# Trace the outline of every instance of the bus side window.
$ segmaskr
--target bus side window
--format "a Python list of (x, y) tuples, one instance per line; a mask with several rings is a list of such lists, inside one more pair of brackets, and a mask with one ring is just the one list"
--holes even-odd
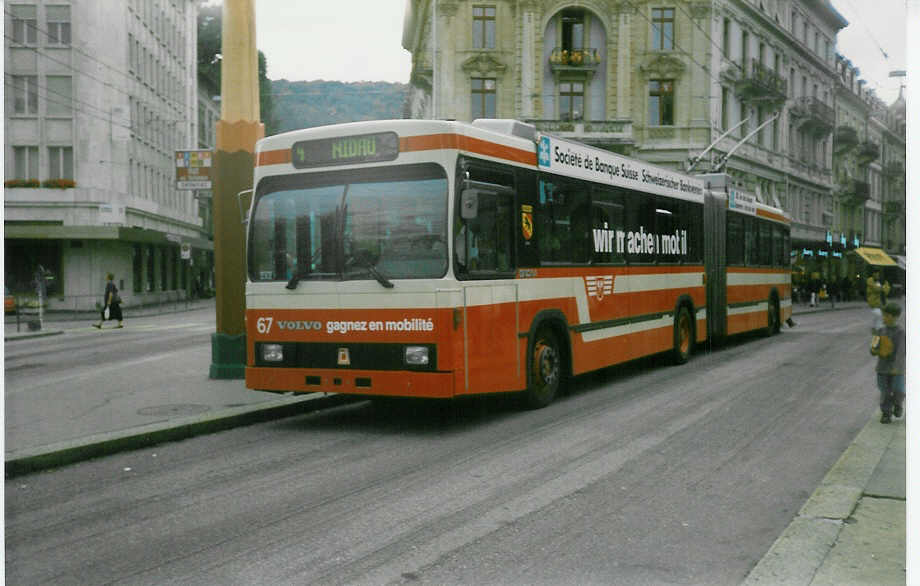
[(773, 249), (771, 227), (767, 220), (758, 220), (758, 232), (759, 236), (758, 241), (758, 248), (760, 255), (760, 265), (771, 266), (775, 263), (772, 257)]
[(791, 266), (791, 248), (790, 235), (789, 231), (781, 228), (782, 232), (783, 260), (780, 266)]
[(591, 235), (592, 259), (593, 263), (621, 264), (625, 263), (624, 244), (625, 239), (624, 224), (624, 209), (622, 196), (612, 190), (595, 188), (592, 193), (591, 220)]
[(684, 251), (682, 242), (681, 260), (685, 263), (694, 264), (702, 262), (702, 216), (703, 210), (701, 205), (687, 201), (683, 201), (679, 203), (679, 214), (677, 226), (681, 231), (681, 238), (686, 238), (686, 248)]
[(758, 264), (757, 245), (757, 226), (754, 218), (744, 217), (744, 243), (745, 253), (744, 258), (745, 264), (749, 266)]
[(726, 254), (727, 264), (736, 266), (744, 264), (745, 239), (743, 218), (733, 213), (728, 213), (726, 233)]
[(655, 228), (658, 263), (677, 263), (681, 261), (680, 235), (677, 228), (680, 218), (678, 204), (663, 198), (657, 198), (655, 212), (656, 221)]
[(514, 235), (519, 228), (521, 220), (514, 215), (515, 192), (514, 173), (492, 167), (488, 163), (462, 158), (459, 164), (460, 170), (471, 183), (465, 185), (476, 192), (475, 217), (467, 219), (461, 218), (461, 207), (458, 202), (455, 213), (453, 237), (454, 247), (454, 259), (460, 276), (493, 278), (496, 273), (509, 273), (515, 269), (514, 248)]
[(654, 196), (638, 192), (629, 192), (627, 196), (624, 249), (628, 263), (645, 264), (654, 263), (656, 259), (654, 234), (656, 219), (656, 200)]
[(480, 187), (476, 199), (476, 214), (474, 218), (461, 219), (459, 209), (455, 219), (454, 242), (455, 259), (461, 275), (473, 275), (479, 273), (511, 272), (515, 267), (513, 255), (514, 245), (511, 229), (515, 225), (514, 220), (514, 195), (508, 191), (492, 192)]
[(586, 187), (562, 180), (558, 181), (539, 180), (539, 204), (536, 211), (536, 233), (541, 264), (587, 263), (590, 259), (591, 236), (589, 225), (589, 200)]
[(785, 262), (784, 257), (784, 247), (782, 229), (776, 224), (771, 224), (773, 247), (773, 262), (774, 266), (784, 266)]

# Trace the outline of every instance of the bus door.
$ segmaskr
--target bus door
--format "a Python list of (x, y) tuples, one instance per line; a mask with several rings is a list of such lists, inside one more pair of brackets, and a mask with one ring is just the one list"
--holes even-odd
[(463, 379), (458, 382), (457, 392), (473, 394), (520, 389), (527, 383), (521, 359), (519, 332), (518, 289), (514, 279), (513, 213), (514, 193), (510, 187), (473, 181), (464, 181), (455, 220), (454, 243), (454, 266), (462, 291), (463, 300), (462, 349)]
[(738, 246), (738, 235), (726, 235), (727, 200), (723, 192), (707, 190), (705, 195), (704, 212), (704, 241), (705, 259), (707, 333), (709, 337), (724, 337), (727, 333), (727, 283), (726, 279), (727, 247), (726, 238), (734, 246)]

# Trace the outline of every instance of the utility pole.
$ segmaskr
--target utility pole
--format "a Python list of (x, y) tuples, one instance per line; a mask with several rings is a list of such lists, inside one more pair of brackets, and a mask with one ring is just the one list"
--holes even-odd
[(238, 204), (238, 193), (252, 188), (255, 142), (264, 136), (264, 127), (259, 118), (258, 60), (255, 33), (254, 0), (224, 0), (222, 17), (221, 118), (217, 123), (213, 197), (214, 243), (216, 290), (216, 331), (212, 336), (212, 361), (209, 374), (211, 379), (236, 379), (244, 377), (246, 360), (245, 325), (245, 234)]

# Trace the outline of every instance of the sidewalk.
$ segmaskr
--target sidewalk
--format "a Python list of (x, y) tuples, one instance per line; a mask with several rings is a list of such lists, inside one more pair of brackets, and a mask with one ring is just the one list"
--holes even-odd
[[(906, 417), (885, 425), (879, 422), (880, 413), (876, 412), (829, 472), (793, 520), (743, 582), (743, 586), (805, 585), (814, 586), (870, 586), (903, 585), (906, 581)], [(793, 305), (793, 316), (825, 311), (869, 309), (864, 300), (832, 304), (824, 302), (815, 307), (799, 304)]]
[[(72, 327), (74, 323), (99, 321), (99, 312), (93, 311), (54, 311), (44, 313), (41, 330), (29, 330), (28, 319), (33, 316), (22, 313), (15, 315), (5, 315), (4, 326), (4, 340), (9, 341), (62, 334), (67, 327)], [(125, 312), (132, 318), (151, 317), (207, 309), (214, 311), (216, 302), (214, 297), (209, 299), (183, 300), (179, 302), (131, 307), (124, 307)]]
[[(882, 425), (876, 412), (759, 563), (749, 573), (743, 585), (900, 585), (906, 583), (906, 444), (906, 419), (896, 419), (892, 424)], [(274, 418), (300, 414), (357, 399), (348, 396), (319, 394), (288, 396), (251, 392), (238, 380), (207, 380), (206, 376), (182, 387), (181, 405), (177, 403), (168, 381), (143, 399), (162, 409), (155, 422), (138, 414), (139, 405), (133, 404), (117, 417), (100, 417), (96, 422), (98, 433), (69, 441), (55, 441), (11, 451), (9, 444), (5, 455), (7, 478), (126, 450), (135, 449)], [(868, 310), (863, 300), (830, 305), (826, 302), (814, 308), (797, 304), (793, 308), (793, 317), (820, 311)], [(46, 328), (40, 332), (4, 332), (7, 344), (38, 335), (66, 334), (73, 322), (46, 322)], [(203, 410), (195, 413), (182, 408), (198, 407)], [(155, 323), (155, 315), (144, 319)], [(54, 428), (52, 420), (44, 424)]]
[(906, 423), (903, 418), (886, 425), (880, 424), (877, 413), (870, 420), (826, 476), (790, 524), (747, 577), (743, 586), (765, 585), (868, 586), (902, 585), (906, 583)]
[[(114, 378), (108, 389), (86, 384), (84, 378), (65, 395), (47, 396), (57, 391), (50, 387), (17, 394), (5, 393), (5, 471), (7, 478), (107, 455), (286, 416), (301, 414), (354, 400), (352, 396), (316, 394), (287, 395), (255, 392), (246, 388), (243, 380), (213, 380), (208, 378), (207, 365), (210, 361), (210, 346), (204, 346), (187, 355), (179, 365), (162, 363), (162, 358), (155, 356), (137, 360), (133, 375), (139, 377), (137, 384), (119, 386)], [(18, 344), (35, 344), (36, 353), (46, 341), (31, 339), (46, 336), (58, 337), (85, 332), (98, 315), (89, 313), (81, 318), (51, 314), (39, 331), (16, 331), (16, 323), (5, 323), (5, 346), (7, 354)], [(107, 334), (160, 328), (177, 324), (176, 311), (138, 312), (135, 307), (128, 316), (128, 328)], [(188, 311), (181, 311), (183, 322), (194, 321), (197, 328), (213, 333), (215, 320), (214, 299), (189, 305)], [(122, 376), (116, 371), (111, 370), (99, 376)], [(72, 380), (63, 374), (61, 383)], [(11, 425), (11, 417), (16, 418), (16, 425)]]

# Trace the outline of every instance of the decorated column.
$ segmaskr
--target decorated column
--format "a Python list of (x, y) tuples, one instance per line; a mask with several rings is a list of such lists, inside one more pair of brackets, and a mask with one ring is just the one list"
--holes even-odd
[(243, 378), (245, 373), (246, 353), (244, 315), (245, 311), (245, 232), (238, 203), (238, 193), (252, 187), (255, 144), (265, 133), (259, 118), (258, 64), (255, 31), (254, 0), (224, 0), (222, 17), (221, 118), (217, 124), (213, 198), (216, 295), (216, 331), (212, 336), (212, 360), (209, 377), (221, 379)]

